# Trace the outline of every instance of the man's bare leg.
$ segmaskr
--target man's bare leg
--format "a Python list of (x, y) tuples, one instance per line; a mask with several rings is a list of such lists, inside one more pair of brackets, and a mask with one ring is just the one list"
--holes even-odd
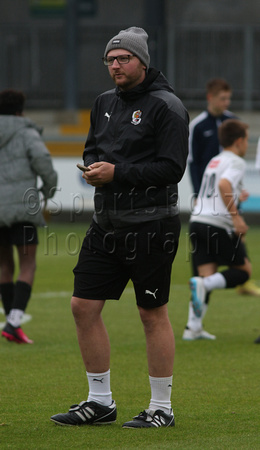
[(175, 350), (175, 343), (173, 331), (168, 315), (167, 304), (160, 307), (151, 309), (144, 309), (139, 307), (140, 316), (143, 324), (146, 337), (148, 363), (149, 375), (153, 377), (167, 377), (172, 376)]
[(87, 371), (93, 373), (102, 373), (109, 370), (110, 362), (110, 346), (109, 337), (102, 318), (101, 313), (105, 302), (101, 300), (87, 300), (75, 297), (72, 297), (71, 302), (71, 306), (76, 326), (79, 345), (84, 364)]

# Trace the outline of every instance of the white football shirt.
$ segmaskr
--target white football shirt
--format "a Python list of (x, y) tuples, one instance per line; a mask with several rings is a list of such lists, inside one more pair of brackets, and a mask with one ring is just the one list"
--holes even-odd
[(242, 188), (243, 177), (245, 172), (246, 164), (244, 160), (232, 152), (225, 149), (223, 152), (211, 159), (206, 168), (203, 177), (200, 190), (197, 198), (197, 202), (192, 212), (190, 221), (193, 222), (195, 221), (209, 224), (226, 229), (229, 232), (234, 229), (232, 219), (230, 214), (222, 199), (219, 189), (219, 181), (224, 178), (228, 180), (231, 184), (233, 193), (230, 199), (230, 202), (234, 201), (237, 207), (239, 202), (239, 198)]

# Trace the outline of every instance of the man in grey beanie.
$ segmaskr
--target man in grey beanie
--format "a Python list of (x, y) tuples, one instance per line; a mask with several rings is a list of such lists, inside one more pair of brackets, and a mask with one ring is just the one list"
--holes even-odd
[(80, 425), (113, 423), (116, 419), (117, 411), (110, 387), (110, 344), (108, 334), (101, 316), (102, 309), (108, 299), (119, 300), (129, 280), (133, 282), (136, 301), (145, 334), (151, 394), (149, 406), (130, 421), (123, 424), (123, 428), (169, 427), (175, 424), (171, 403), (171, 395), (174, 353), (174, 336), (167, 309), (171, 280), (171, 269), (177, 251), (180, 228), (178, 204), (178, 185), (185, 171), (188, 151), (188, 113), (161, 72), (150, 67), (150, 58), (147, 45), (148, 35), (142, 28), (132, 27), (121, 31), (108, 42), (105, 49), (103, 60), (116, 87), (100, 95), (96, 100), (91, 113), (91, 124), (83, 154), (84, 168), (83, 177), (87, 183), (95, 187), (95, 208), (92, 223), (85, 237), (74, 273), (74, 291), (71, 301), (72, 311), (76, 325), (79, 345), (86, 370), (89, 388), (88, 399), (72, 406), (68, 413), (54, 415), (50, 419), (59, 425)]
[[(131, 89), (142, 82), (144, 79), (149, 66), (150, 60), (147, 43), (148, 37), (147, 33), (141, 28), (136, 27), (132, 27), (125, 30), (120, 31), (118, 35), (112, 38), (108, 43), (105, 49), (103, 60), (104, 64), (108, 66), (110, 75), (117, 86), (122, 90), (127, 90)], [(133, 61), (138, 66), (136, 67), (128, 63)], [(122, 54), (122, 49), (127, 50), (128, 51)], [(130, 71), (129, 72), (129, 67), (135, 69)], [(116, 60), (117, 64), (114, 63)]]
[(147, 39), (148, 41), (148, 36), (146, 32), (141, 28), (135, 27), (131, 27), (125, 30), (121, 30), (118, 35), (112, 38), (108, 43), (105, 50), (104, 54), (104, 58), (106, 58), (109, 51), (115, 49), (119, 49), (123, 48), (130, 51), (139, 58), (141, 62), (145, 65), (147, 69), (149, 68), (150, 58), (148, 50)]

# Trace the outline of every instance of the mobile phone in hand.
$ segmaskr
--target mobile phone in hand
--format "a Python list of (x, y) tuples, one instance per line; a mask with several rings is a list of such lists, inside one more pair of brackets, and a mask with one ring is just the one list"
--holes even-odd
[(80, 170), (84, 172), (92, 170), (90, 168), (78, 163), (77, 166)]

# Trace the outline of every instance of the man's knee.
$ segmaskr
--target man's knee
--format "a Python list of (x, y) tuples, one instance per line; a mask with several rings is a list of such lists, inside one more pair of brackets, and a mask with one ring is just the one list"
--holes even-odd
[(153, 330), (156, 326), (160, 326), (167, 320), (168, 322), (168, 312), (167, 307), (168, 306), (164, 305), (162, 306), (157, 308), (145, 309), (147, 308), (138, 307), (141, 320), (146, 331)]
[(104, 304), (104, 301), (98, 300), (92, 300), (84, 299), (72, 296), (71, 301), (71, 308), (74, 318), (74, 319), (77, 323), (82, 321), (91, 323), (101, 316), (101, 312), (103, 308)]
[(83, 319), (84, 316), (85, 318), (86, 313), (85, 308), (86, 310), (86, 305), (85, 303), (86, 301), (77, 297), (72, 296), (71, 301), (71, 309), (75, 320)]

